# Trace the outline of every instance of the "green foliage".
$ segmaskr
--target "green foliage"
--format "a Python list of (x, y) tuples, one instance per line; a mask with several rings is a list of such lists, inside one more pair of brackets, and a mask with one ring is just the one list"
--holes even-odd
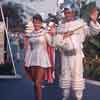
[(90, 58), (92, 59), (86, 58), (85, 57), (86, 61), (85, 63), (84, 61), (84, 77), (85, 77), (89, 79), (100, 81), (100, 60), (97, 61), (96, 59)]
[[(5, 21), (7, 17), (8, 19), (8, 21), (9, 29), (13, 31), (13, 30), (16, 31), (16, 28), (20, 28), (21, 29), (22, 28), (23, 30), (23, 23), (24, 25), (23, 21), (23, 17), (24, 17), (23, 13), (24, 11), (21, 4), (10, 2), (2, 4), (3, 11), (5, 19)], [(0, 20), (2, 20), (2, 17), (0, 13)]]
[[(100, 50), (99, 52), (100, 48), (100, 36), (98, 36), (100, 35), (96, 36), (86, 39), (86, 41), (84, 43), (84, 51), (85, 55), (84, 64), (84, 77), (91, 79), (100, 81), (100, 60), (99, 55), (100, 57)], [(97, 55), (97, 59), (96, 57)]]
[(89, 21), (89, 17), (91, 9), (95, 7), (96, 7), (96, 2), (91, 2), (88, 4), (87, 4), (84, 2), (82, 2), (82, 6), (80, 10), (81, 10), (81, 16), (84, 20), (88, 22)]
[(12, 64), (6, 63), (8, 64), (0, 64), (0, 75), (14, 75), (14, 72)]

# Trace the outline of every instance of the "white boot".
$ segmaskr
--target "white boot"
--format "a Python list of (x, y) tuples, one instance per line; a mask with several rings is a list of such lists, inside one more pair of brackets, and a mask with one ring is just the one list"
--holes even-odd
[(83, 94), (83, 90), (75, 90), (76, 100), (82, 100)]
[(63, 93), (62, 92), (63, 95), (63, 99), (61, 100), (67, 100), (69, 98), (70, 90), (71, 89), (66, 88), (62, 89)]

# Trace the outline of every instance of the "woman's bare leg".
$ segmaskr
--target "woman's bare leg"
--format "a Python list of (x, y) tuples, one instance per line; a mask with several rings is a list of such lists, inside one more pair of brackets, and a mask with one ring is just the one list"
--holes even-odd
[(35, 70), (32, 70), (32, 74), (33, 78), (35, 77), (34, 85), (35, 89), (35, 94), (36, 100), (42, 100), (42, 90), (41, 85), (45, 71), (46, 70), (40, 67), (36, 67)]

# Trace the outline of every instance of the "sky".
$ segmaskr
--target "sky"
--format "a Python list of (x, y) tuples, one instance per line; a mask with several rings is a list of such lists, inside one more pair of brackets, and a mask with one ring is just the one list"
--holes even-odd
[(100, 9), (100, 0), (96, 0), (96, 4)]
[[(33, 3), (32, 1), (31, 3), (32, 0), (2, 0), (6, 2), (9, 1), (16, 2), (22, 4), (24, 7), (26, 11), (26, 8), (28, 8), (32, 9), (30, 10), (34, 9), (40, 12), (46, 12), (44, 13), (50, 12), (51, 13), (55, 13), (57, 8), (56, 9), (57, 2), (56, 4), (56, 0), (33, 0)], [(52, 6), (52, 7), (51, 8), (51, 6)], [(27, 9), (27, 10), (28, 10), (29, 9)]]
[[(29, 8), (38, 10), (40, 12), (47, 12), (45, 13), (50, 12), (51, 12), (55, 13), (57, 9), (55, 6), (57, 6), (57, 1), (62, 2), (67, 1), (69, 0), (1, 0), (5, 2), (11, 1), (12, 2), (16, 2), (21, 4), (25, 6), (23, 7), (27, 7), (25, 8), (29, 7)], [(96, 0), (97, 4), (96, 2), (97, 6), (100, 6), (100, 0)], [(85, 0), (88, 1), (96, 1), (94, 0)], [(31, 2), (32, 1), (34, 2)], [(40, 1), (41, 1), (41, 2), (40, 3)], [(52, 6), (52, 7), (51, 8), (51, 6)]]
[[(47, 16), (48, 13), (52, 13), (55, 14), (57, 10), (57, 1), (64, 2), (64, 0), (1, 0), (4, 2), (9, 2), (7, 1), (16, 2), (22, 4), (23, 8), (24, 8), (25, 12), (24, 12), (27, 17), (29, 16), (28, 13), (33, 13), (34, 11), (38, 12), (42, 14), (42, 16)], [(96, 0), (97, 3), (96, 3), (99, 8), (100, 6), (100, 0)], [(94, 0), (86, 0), (89, 1), (96, 1)]]

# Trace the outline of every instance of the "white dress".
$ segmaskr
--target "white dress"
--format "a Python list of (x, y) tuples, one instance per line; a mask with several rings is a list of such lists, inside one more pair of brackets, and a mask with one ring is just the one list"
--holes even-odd
[[(100, 31), (100, 24), (97, 23), (95, 24), (91, 22), (89, 27), (83, 20), (79, 19), (71, 22), (67, 22), (62, 25), (59, 27), (58, 28), (58, 33), (59, 33), (61, 34), (57, 34), (54, 38), (54, 45), (57, 47), (61, 48), (62, 52), (61, 50), (61, 69), (60, 82), (60, 86), (63, 88), (69, 88), (72, 83), (72, 85), (73, 89), (75, 90), (79, 89), (77, 90), (83, 90), (85, 86), (84, 82), (83, 73), (83, 59), (84, 55), (82, 50), (83, 48), (83, 43), (85, 39), (86, 36), (89, 35), (87, 36), (97, 35)], [(64, 51), (72, 50), (75, 49), (76, 53), (76, 54), (71, 56), (67, 55), (66, 54)], [(63, 33), (66, 32), (71, 32), (69, 31), (73, 32), (73, 35), (70, 36), (65, 38), (64, 40), (63, 38)]]
[(33, 32), (29, 34), (29, 45), (26, 51), (25, 56), (25, 66), (28, 67), (34, 67), (39, 66), (45, 68), (51, 67), (50, 61), (47, 50), (47, 41), (50, 45), (51, 39), (49, 35), (50, 34), (46, 34), (46, 30), (45, 32), (42, 28), (41, 30), (37, 32), (33, 31)]

